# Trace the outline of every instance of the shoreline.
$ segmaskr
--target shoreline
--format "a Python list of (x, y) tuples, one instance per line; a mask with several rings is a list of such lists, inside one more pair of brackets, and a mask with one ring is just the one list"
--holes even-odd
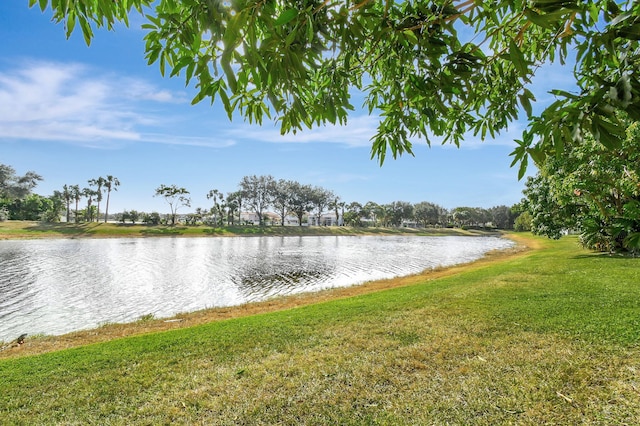
[(505, 234), (501, 233), (502, 237), (509, 238), (517, 244), (513, 247), (505, 250), (492, 251), (476, 261), (444, 268), (429, 269), (418, 274), (383, 280), (373, 281), (353, 286), (278, 297), (264, 301), (223, 308), (211, 308), (180, 314), (165, 318), (142, 318), (135, 322), (108, 324), (97, 328), (76, 331), (64, 335), (27, 337), (22, 345), (7, 348), (0, 351), (0, 359), (16, 358), (100, 343), (119, 338), (186, 328), (213, 322), (291, 309), (332, 300), (347, 298), (390, 289), (408, 286), (421, 282), (430, 281), (476, 269), (526, 255), (531, 251), (540, 248), (540, 242), (526, 236), (513, 233)]
[(336, 236), (395, 235), (442, 236), (452, 235), (457, 236), (471, 236), (502, 235), (503, 231), (493, 230), (466, 230), (459, 228), (408, 228), (354, 227), (344, 226), (340, 227), (302, 226), (266, 226), (260, 227), (255, 225), (214, 227), (204, 225), (192, 226), (173, 226), (134, 224), (102, 223), (97, 222), (76, 224), (31, 222), (27, 221), (5, 221), (0, 223), (0, 240), (65, 239), (94, 238), (138, 238), (161, 237), (187, 237), (191, 238), (222, 237), (287, 236)]

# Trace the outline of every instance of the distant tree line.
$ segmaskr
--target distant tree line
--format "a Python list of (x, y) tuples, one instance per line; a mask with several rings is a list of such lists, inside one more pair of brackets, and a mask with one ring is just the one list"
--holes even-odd
[[(46, 197), (32, 192), (42, 177), (36, 173), (31, 171), (22, 176), (18, 175), (13, 167), (0, 163), (0, 220), (29, 220), (34, 221), (57, 222), (64, 215), (67, 222), (76, 222), (74, 223), (97, 221), (102, 219), (106, 222), (109, 216), (108, 211), (111, 193), (116, 190), (120, 183), (116, 177), (109, 175), (88, 180), (88, 186), (82, 188), (78, 185), (65, 185), (51, 195)], [(100, 206), (106, 194), (106, 205), (103, 217), (101, 214)]]
[[(162, 215), (157, 212), (146, 213), (135, 210), (126, 210), (111, 217), (123, 223), (142, 223), (150, 225), (175, 224), (219, 226), (252, 224), (265, 225), (305, 224), (362, 227), (368, 226), (379, 227), (490, 227), (504, 229), (513, 229), (517, 216), (525, 211), (518, 207), (497, 206), (490, 208), (460, 207), (450, 210), (432, 202), (424, 201), (414, 204), (404, 201), (381, 204), (371, 201), (364, 203), (344, 200), (332, 191), (321, 186), (306, 184), (293, 180), (276, 179), (270, 175), (250, 175), (242, 178), (235, 191), (225, 193), (218, 189), (212, 189), (205, 195), (213, 203), (207, 208), (199, 207), (192, 211), (179, 215), (179, 210), (191, 207), (190, 191), (183, 187), (163, 184), (156, 188), (154, 196), (163, 198), (169, 206), (169, 215)], [(63, 217), (69, 222), (108, 221), (111, 193), (120, 187), (119, 179), (111, 175), (88, 180), (86, 187), (65, 184), (61, 189), (47, 198), (31, 192), (42, 178), (34, 172), (28, 172), (23, 176), (18, 175), (12, 167), (0, 164), (0, 220), (36, 220), (54, 222)], [(252, 212), (254, 220), (246, 220), (246, 212)]]
[[(490, 227), (504, 229), (513, 229), (517, 217), (523, 210), (519, 207), (496, 206), (489, 209), (469, 207), (460, 207), (450, 210), (431, 202), (425, 201), (414, 204), (402, 200), (382, 205), (371, 201), (364, 204), (355, 201), (349, 202), (343, 200), (331, 190), (318, 186), (303, 184), (294, 180), (275, 179), (272, 175), (252, 176), (244, 176), (238, 185), (237, 190), (226, 194), (217, 189), (210, 190), (206, 197), (214, 202), (210, 208), (196, 208), (194, 212), (183, 215), (182, 220), (187, 225), (206, 224), (216, 226), (243, 224), (241, 212), (253, 212), (259, 225), (265, 225), (267, 221), (284, 226), (288, 218), (295, 218), (299, 227), (308, 222), (317, 225), (327, 224), (326, 215), (334, 215), (336, 220), (327, 221), (333, 225), (389, 227), (409, 226), (418, 227)], [(170, 207), (170, 213), (163, 223), (176, 224), (178, 220), (177, 212), (179, 208), (191, 206), (190, 192), (185, 188), (174, 185), (162, 185), (156, 189), (155, 196), (163, 197)], [(132, 223), (140, 218), (145, 224), (164, 220), (158, 213), (132, 215), (131, 211), (123, 213), (121, 217), (124, 222), (128, 218)]]

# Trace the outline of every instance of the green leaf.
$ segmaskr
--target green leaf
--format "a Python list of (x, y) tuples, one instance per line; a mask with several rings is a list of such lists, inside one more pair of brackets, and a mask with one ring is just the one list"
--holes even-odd
[(614, 134), (608, 131), (605, 126), (599, 125), (599, 142), (607, 148), (611, 150), (618, 149), (621, 147), (621, 140)]
[(621, 137), (623, 136), (624, 130), (620, 124), (613, 123), (596, 115), (592, 117), (592, 128), (594, 137), (604, 146), (608, 149), (620, 149), (622, 145)]
[(640, 232), (631, 232), (624, 240), (624, 244), (627, 249), (636, 251), (640, 249)]
[(532, 114), (532, 107), (528, 97), (523, 94), (520, 94), (519, 97), (520, 102), (526, 113), (529, 118)]
[(521, 180), (524, 176), (526, 173), (526, 172), (528, 165), (528, 157), (526, 156), (524, 157), (523, 157), (520, 163), (520, 165), (518, 173), (518, 180)]
[(526, 7), (524, 13), (528, 20), (534, 24), (543, 28), (553, 30), (557, 28), (559, 20), (566, 13), (561, 11), (557, 12), (550, 13), (540, 14), (533, 10)]
[(228, 95), (227, 95), (226, 91), (221, 88), (218, 92), (219, 95), (224, 107), (228, 117), (231, 122), (232, 118), (232, 116), (233, 110), (232, 112), (231, 106)]
[(165, 72), (166, 56), (166, 51), (163, 51), (161, 55), (160, 56), (159, 66), (160, 72), (163, 77), (165, 76)]
[(287, 36), (285, 39), (285, 46), (290, 46), (295, 40), (297, 35), (296, 31), (291, 31)]
[(418, 38), (417, 37), (413, 31), (409, 29), (405, 30), (404, 29), (403, 33), (407, 38), (410, 41), (414, 44), (418, 44), (419, 42)]
[(541, 165), (545, 161), (546, 155), (545, 157), (545, 152), (541, 149), (535, 147), (527, 150), (528, 153), (533, 160), (536, 165)]
[(580, 98), (576, 95), (566, 91), (564, 90), (554, 89), (550, 91), (551, 94), (568, 98), (568, 99), (575, 100), (579, 99)]
[(275, 26), (279, 26), (284, 25), (296, 18), (298, 14), (298, 10), (293, 8), (289, 9), (288, 9), (281, 13), (274, 23)]
[(203, 89), (201, 89), (192, 100), (191, 103), (191, 105), (195, 105), (201, 101), (205, 96), (205, 90)]
[(225, 54), (224, 53), (221, 62), (221, 66), (227, 78), (227, 81), (232, 92), (232, 93), (236, 93), (237, 89), (237, 83), (235, 75), (230, 63), (230, 60), (225, 58)]
[(92, 30), (89, 23), (87, 21), (84, 17), (80, 16), (78, 20), (82, 29), (83, 34), (85, 42), (89, 47), (90, 45), (93, 34)]
[(524, 55), (520, 49), (515, 42), (512, 40), (510, 40), (509, 55), (511, 61), (514, 65), (519, 74), (524, 77), (528, 75), (528, 67)]
[(66, 21), (66, 37), (69, 38), (72, 33), (75, 26), (76, 20), (75, 14), (71, 11), (68, 15)]

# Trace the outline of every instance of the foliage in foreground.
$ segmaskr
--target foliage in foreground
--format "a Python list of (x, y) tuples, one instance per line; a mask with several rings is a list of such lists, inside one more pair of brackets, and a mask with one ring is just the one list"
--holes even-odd
[(529, 178), (525, 192), (527, 205), (532, 214), (532, 228), (535, 233), (558, 239), (564, 230), (574, 230), (581, 234), (581, 242), (590, 249), (602, 251), (628, 251), (636, 253), (640, 250), (640, 122), (629, 123), (624, 141), (619, 149), (606, 150), (588, 134), (581, 143), (565, 145), (563, 159), (550, 157), (541, 166), (537, 176)]
[[(373, 139), (372, 154), (383, 161), (388, 150), (395, 156), (412, 151), (411, 140), (420, 135), (428, 141), (435, 136), (459, 144), (469, 132), (482, 137), (494, 136), (525, 111), (530, 124), (514, 154), (523, 175), (529, 155), (537, 162), (573, 140), (573, 133), (591, 131), (599, 142), (610, 148), (618, 146), (625, 127), (611, 111), (623, 111), (640, 121), (639, 37), (640, 5), (633, 1), (592, 0), (588, 1), (545, 0), (489, 1), (467, 0), (374, 1), (346, 0), (334, 1), (302, 0), (294, 4), (280, 0), (261, 2), (244, 1), (176, 0), (79, 1), (29, 0), (29, 6), (51, 7), (54, 21), (64, 22), (68, 37), (78, 25), (88, 44), (94, 36), (92, 25), (112, 28), (117, 21), (127, 23), (133, 8), (146, 15), (146, 55), (149, 63), (157, 63), (162, 74), (183, 75), (188, 85), (193, 80), (197, 92), (192, 102), (220, 99), (230, 118), (236, 111), (251, 122), (261, 123), (265, 117), (279, 121), (283, 133), (328, 123), (344, 124), (351, 109), (353, 91), (362, 94), (365, 109), (380, 116), (380, 123)], [(533, 115), (534, 96), (528, 87), (542, 63), (573, 63), (576, 94), (554, 89), (556, 100), (537, 117)]]
[(0, 362), (0, 416), (6, 423), (131, 424), (419, 424), (634, 424), (640, 417), (638, 370), (640, 366), (640, 273), (635, 259), (595, 255), (576, 249), (575, 239), (543, 242), (545, 249), (510, 261), (446, 278), (353, 298), (174, 331), (116, 340), (108, 343)]

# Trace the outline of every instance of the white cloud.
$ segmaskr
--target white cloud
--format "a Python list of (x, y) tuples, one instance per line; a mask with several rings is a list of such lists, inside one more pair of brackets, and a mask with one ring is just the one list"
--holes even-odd
[[(347, 126), (329, 125), (299, 131), (295, 134), (291, 133), (281, 135), (279, 129), (275, 126), (270, 129), (265, 126), (261, 127), (247, 125), (230, 129), (227, 133), (228, 137), (239, 140), (253, 140), (266, 142), (288, 144), (323, 143), (341, 144), (350, 147), (362, 147), (369, 148), (373, 145), (371, 139), (377, 132), (377, 127), (380, 120), (379, 116), (359, 116), (349, 117)], [(485, 146), (506, 146), (515, 147), (514, 139), (520, 139), (525, 125), (519, 122), (512, 122), (507, 129), (502, 131), (493, 138), (489, 136), (484, 141), (480, 141), (480, 136), (475, 136), (471, 133), (467, 133), (460, 144), (460, 148), (476, 149)], [(442, 144), (443, 137), (436, 137), (432, 135), (430, 139), (432, 148), (440, 147), (458, 149), (453, 143)], [(427, 144), (424, 138), (415, 137), (410, 139), (414, 147)]]
[[(327, 125), (281, 135), (278, 127), (241, 125), (220, 128), (213, 136), (201, 137), (180, 134), (179, 126), (195, 118), (189, 113), (185, 114), (181, 107), (189, 108), (189, 100), (185, 92), (175, 92), (158, 87), (144, 80), (108, 73), (78, 64), (65, 64), (49, 62), (34, 62), (6, 71), (0, 70), (0, 140), (29, 140), (56, 141), (96, 148), (116, 148), (128, 143), (153, 143), (222, 148), (243, 140), (288, 144), (324, 143), (356, 148), (371, 148), (371, 139), (376, 133), (380, 117), (363, 115), (349, 117), (347, 125)], [(478, 137), (469, 134), (461, 144), (461, 148), (476, 148), (488, 145), (514, 145), (513, 140), (521, 137), (522, 125), (516, 122), (506, 131), (494, 138), (481, 143)], [(425, 145), (424, 139), (414, 138), (414, 146)], [(433, 138), (432, 146), (439, 146), (441, 138)], [(186, 132), (190, 135), (195, 129), (189, 128)]]
[(236, 144), (233, 139), (215, 139), (203, 137), (177, 136), (161, 134), (144, 134), (140, 139), (141, 142), (154, 143), (170, 145), (177, 145), (192, 146), (214, 148), (223, 148), (232, 146)]
[(109, 148), (119, 146), (127, 142), (145, 142), (185, 144), (203, 146), (228, 146), (228, 141), (220, 143), (203, 138), (152, 134), (146, 132), (144, 126), (166, 124), (166, 119), (149, 112), (150, 106), (171, 103), (182, 103), (186, 100), (183, 94), (158, 89), (145, 81), (113, 75), (102, 74), (79, 64), (65, 64), (37, 61), (9, 71), (0, 71), (0, 140), (43, 140), (65, 142), (84, 146)]
[(229, 130), (228, 135), (233, 138), (247, 140), (256, 140), (275, 143), (332, 143), (341, 144), (351, 147), (371, 147), (371, 138), (376, 134), (379, 118), (375, 116), (354, 116), (348, 118), (348, 122), (346, 126), (334, 125), (328, 125), (299, 131), (295, 134), (291, 133), (281, 135), (279, 129), (275, 127), (270, 130), (264, 127), (260, 128), (253, 126), (246, 126)]

